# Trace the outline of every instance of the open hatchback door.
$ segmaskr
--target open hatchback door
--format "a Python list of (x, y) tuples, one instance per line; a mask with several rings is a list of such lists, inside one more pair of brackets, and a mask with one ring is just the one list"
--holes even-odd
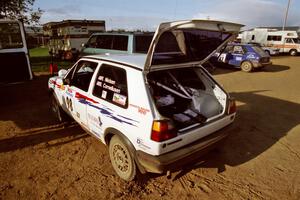
[(177, 67), (182, 67), (188, 63), (191, 64), (202, 64), (210, 58), (215, 52), (219, 50), (237, 35), (243, 25), (239, 24), (226, 22), (207, 20), (190, 20), (188, 21), (181, 21), (169, 22), (160, 24), (156, 31), (149, 49), (144, 68), (145, 72), (147, 72), (164, 68), (165, 69)]
[[(243, 25), (232, 23), (207, 20), (192, 20), (190, 21), (182, 21), (163, 23), (159, 26), (155, 34), (149, 49), (144, 68), (148, 83), (151, 89), (151, 93), (155, 103), (155, 107), (159, 113), (155, 118), (160, 119), (167, 118), (171, 120), (178, 131), (182, 133), (198, 126), (203, 126), (217, 120), (222, 124), (219, 128), (233, 121), (233, 117), (224, 124), (221, 121), (228, 118), (228, 114), (233, 114), (233, 112), (227, 112), (230, 102), (229, 96), (226, 92), (201, 66), (205, 62), (231, 40), (235, 38)], [(204, 132), (195, 135), (201, 137), (210, 134), (210, 132)]]

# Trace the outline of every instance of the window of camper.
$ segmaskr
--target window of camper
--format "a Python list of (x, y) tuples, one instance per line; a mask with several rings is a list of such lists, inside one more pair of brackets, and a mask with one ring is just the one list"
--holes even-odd
[(282, 37), (283, 36), (278, 36), (274, 35), (276, 36), (269, 35), (267, 38), (268, 41), (281, 41)]
[(287, 38), (285, 42), (288, 43), (293, 44), (294, 43), (292, 38)]

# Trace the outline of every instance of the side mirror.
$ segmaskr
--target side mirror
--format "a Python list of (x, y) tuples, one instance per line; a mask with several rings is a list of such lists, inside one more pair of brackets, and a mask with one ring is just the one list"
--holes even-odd
[(59, 77), (63, 77), (67, 74), (67, 70), (63, 69), (61, 69), (60, 71), (59, 69), (58, 75)]
[(65, 78), (67, 79), (63, 79), (63, 84), (66, 85), (70, 85), (71, 82), (69, 78)]

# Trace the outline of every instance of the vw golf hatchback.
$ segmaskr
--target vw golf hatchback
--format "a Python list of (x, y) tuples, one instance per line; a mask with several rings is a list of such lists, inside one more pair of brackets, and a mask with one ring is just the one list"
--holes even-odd
[(212, 55), (235, 36), (243, 25), (225, 22), (206, 20), (193, 20), (189, 21), (179, 21), (160, 24), (149, 47), (148, 54), (116, 55), (110, 55), (106, 56), (94, 55), (83, 57), (69, 70), (60, 70), (58, 76), (50, 78), (48, 84), (51, 95), (51, 103), (52, 109), (61, 122), (68, 114), (89, 133), (108, 146), (109, 154), (113, 168), (122, 179), (130, 181), (135, 178), (137, 170), (141, 172), (163, 173), (177, 165), (189, 162), (221, 141), (231, 132), (227, 127), (234, 121), (236, 111), (235, 102), (229, 95), (202, 66)]

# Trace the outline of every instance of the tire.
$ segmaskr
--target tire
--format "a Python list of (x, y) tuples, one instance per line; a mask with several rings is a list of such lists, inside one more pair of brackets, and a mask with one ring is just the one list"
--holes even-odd
[(247, 72), (251, 72), (253, 70), (253, 66), (251, 62), (249, 61), (244, 61), (241, 65), (241, 67), (242, 71)]
[(291, 52), (289, 52), (291, 56), (296, 56), (298, 54), (297, 50), (293, 49), (291, 50), (289, 51)]
[(133, 157), (130, 152), (129, 148), (125, 145), (123, 141), (119, 136), (115, 135), (114, 135), (110, 141), (109, 146), (109, 154), (112, 165), (115, 171), (121, 179), (122, 179), (126, 181), (131, 181), (135, 178), (136, 174), (136, 165)]
[(271, 55), (271, 54), (269, 50), (265, 50), (265, 54), (266, 52), (270, 57)]
[(60, 106), (54, 94), (52, 94), (50, 98), (50, 108), (52, 112), (56, 118), (59, 123), (67, 122), (68, 121), (68, 117), (67, 115)]

